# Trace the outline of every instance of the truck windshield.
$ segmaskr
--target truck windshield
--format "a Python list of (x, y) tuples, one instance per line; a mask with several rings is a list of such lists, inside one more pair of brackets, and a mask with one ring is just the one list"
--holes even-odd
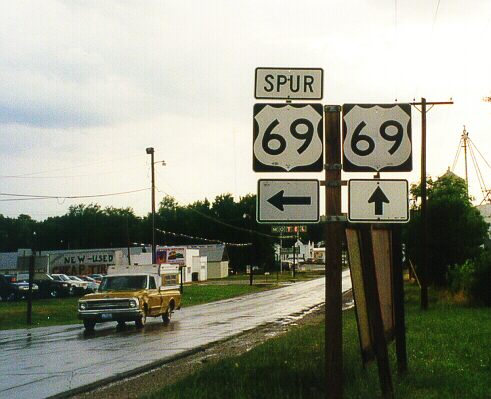
[(145, 289), (146, 287), (147, 276), (108, 276), (104, 277), (98, 291), (126, 290)]

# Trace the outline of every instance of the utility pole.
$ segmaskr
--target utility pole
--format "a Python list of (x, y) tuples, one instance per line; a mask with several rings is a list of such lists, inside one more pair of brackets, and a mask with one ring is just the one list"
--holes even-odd
[(126, 214), (126, 232), (128, 256), (128, 265), (131, 265), (131, 261), (130, 246), (129, 231), (128, 218), (128, 214)]
[(154, 160), (154, 147), (150, 147), (146, 149), (146, 153), (151, 155), (151, 178), (152, 182), (151, 195), (152, 229), (152, 263), (155, 264), (156, 262), (156, 258), (155, 235), (155, 183)]
[(27, 323), (30, 327), (32, 324), (32, 290), (34, 277), (35, 267), (35, 259), (37, 243), (36, 242), (36, 233), (34, 230), (32, 237), (32, 244), (31, 255), (29, 261), (29, 281), (27, 303)]
[(292, 277), (295, 278), (295, 274), (296, 260), (296, 241), (294, 241), (293, 248), (293, 258), (292, 273)]
[[(421, 98), (421, 102), (413, 102), (409, 104), (413, 105), (419, 111), (421, 112), (422, 118), (421, 169), (421, 215), (422, 219), (421, 232), (422, 242), (421, 246), (422, 252), (422, 260), (420, 276), (421, 286), (421, 307), (424, 311), (428, 309), (428, 229), (427, 206), (426, 164), (426, 115), (428, 111), (436, 105), (448, 105), (453, 104), (453, 101), (439, 102), (428, 102), (425, 98)], [(416, 107), (421, 105), (421, 110)], [(429, 104), (430, 108), (426, 109)]]
[(279, 256), (280, 266), (280, 272), (282, 275), (282, 247), (283, 249), (282, 245), (283, 233), (280, 233), (280, 252)]

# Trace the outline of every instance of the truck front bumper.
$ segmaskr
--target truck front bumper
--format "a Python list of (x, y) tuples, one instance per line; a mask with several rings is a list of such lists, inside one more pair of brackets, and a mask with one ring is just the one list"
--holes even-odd
[(92, 310), (78, 311), (78, 319), (83, 320), (88, 320), (97, 322), (114, 321), (134, 321), (142, 317), (143, 313), (142, 309), (119, 309), (103, 310), (97, 309), (99, 310)]

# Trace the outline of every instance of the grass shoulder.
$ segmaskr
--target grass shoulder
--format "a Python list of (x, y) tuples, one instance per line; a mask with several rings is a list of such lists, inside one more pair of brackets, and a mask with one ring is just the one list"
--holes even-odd
[[(77, 317), (77, 307), (78, 297), (69, 297), (67, 298), (45, 299), (38, 299), (33, 301), (32, 312), (32, 327), (41, 327), (72, 324), (80, 324), (81, 322)], [(250, 286), (245, 284), (221, 285), (192, 284), (184, 286), (184, 292), (182, 298), (182, 306), (185, 307), (216, 301), (276, 288), (276, 285), (256, 285)], [(7, 302), (0, 302), (0, 330), (12, 329), (27, 328), (26, 319), (27, 302), (25, 301)]]
[[(424, 312), (419, 309), (419, 297), (417, 287), (406, 285), (406, 308), (407, 342), (409, 370), (405, 376), (398, 376), (396, 371), (394, 344), (389, 345), (396, 398), (491, 398), (491, 385), (488, 380), (491, 373), (491, 309), (469, 307), (439, 299), (439, 293), (432, 293), (430, 310)], [(324, 319), (316, 323), (296, 328), (284, 335), (267, 341), (246, 353), (203, 366), (200, 370), (167, 387), (145, 398), (173, 398), (192, 397), (196, 399), (205, 398), (323, 398), (325, 394), (324, 379), (325, 366), (324, 359)], [(345, 398), (375, 398), (380, 396), (376, 363), (372, 363), (363, 369), (359, 352), (359, 344), (354, 310), (344, 312), (343, 319)]]

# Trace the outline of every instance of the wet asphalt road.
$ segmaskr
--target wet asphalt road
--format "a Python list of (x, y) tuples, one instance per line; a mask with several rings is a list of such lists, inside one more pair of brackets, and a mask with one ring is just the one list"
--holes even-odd
[[(122, 331), (116, 331), (116, 323), (97, 324), (95, 334), (87, 336), (80, 325), (0, 331), (0, 398), (45, 398), (130, 371), (164, 359), (168, 359), (200, 347), (270, 322), (284, 322), (303, 313), (325, 301), (324, 293), (325, 279), (320, 279), (298, 283), (279, 289), (183, 309), (174, 313), (172, 322), (165, 326), (160, 319), (149, 318), (144, 330), (137, 330), (132, 322)], [(343, 272), (343, 292), (352, 286), (348, 272)]]

